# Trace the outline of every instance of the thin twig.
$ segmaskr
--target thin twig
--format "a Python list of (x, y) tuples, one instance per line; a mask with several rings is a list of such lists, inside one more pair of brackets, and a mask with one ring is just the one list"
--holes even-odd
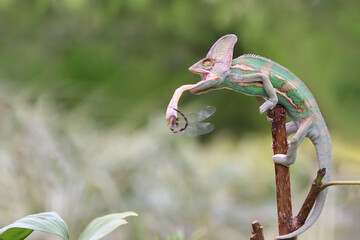
[(360, 181), (330, 181), (332, 182), (328, 182), (324, 184), (321, 186), (321, 190), (324, 190), (326, 187), (338, 185), (360, 185)]

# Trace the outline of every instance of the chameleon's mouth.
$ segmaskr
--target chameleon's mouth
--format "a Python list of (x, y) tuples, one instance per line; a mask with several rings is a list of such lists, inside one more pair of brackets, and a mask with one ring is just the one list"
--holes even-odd
[(198, 74), (202, 76), (202, 80), (206, 80), (217, 79), (220, 77), (219, 75), (209, 70), (212, 70), (210, 69), (199, 68), (198, 66), (198, 63), (196, 63), (188, 69), (190, 71), (196, 74)]
[(207, 70), (208, 69), (204, 69), (200, 67), (199, 68), (199, 63), (200, 62), (196, 63), (190, 67), (189, 68), (188, 70), (196, 74), (203, 75), (209, 74), (210, 73), (209, 69)]
[(189, 72), (190, 71), (201, 76), (201, 81), (200, 81), (194, 85), (195, 86), (188, 90), (194, 94), (202, 93), (208, 89), (213, 87), (219, 83), (219, 79), (221, 76), (209, 70), (203, 68), (199, 68), (198, 65), (198, 63), (195, 64), (189, 68)]
[(201, 69), (191, 66), (188, 70), (196, 74), (203, 75), (210, 73), (209, 71), (202, 69)]
[(201, 69), (201, 70), (194, 68), (196, 69), (194, 69), (190, 67), (189, 70), (194, 73), (197, 74), (201, 75), (202, 79), (202, 81), (211, 80), (218, 80), (219, 77), (220, 79), (220, 75), (214, 73), (206, 70)]

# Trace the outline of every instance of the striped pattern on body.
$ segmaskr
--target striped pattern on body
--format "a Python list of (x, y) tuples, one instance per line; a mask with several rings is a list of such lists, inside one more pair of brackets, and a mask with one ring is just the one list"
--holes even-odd
[[(313, 108), (317, 108), (317, 104), (313, 96), (309, 90), (306, 86), (296, 75), (291, 72), (286, 68), (267, 58), (256, 55), (250, 54), (246, 54), (237, 58), (232, 61), (231, 69), (238, 69), (245, 74), (258, 73), (263, 73), (269, 76), (271, 82), (276, 91), (279, 98), (279, 103), (287, 105), (291, 105), (291, 110), (287, 112), (293, 118), (299, 118), (303, 117), (301, 113), (306, 112)], [(303, 114), (307, 116), (307, 113)]]

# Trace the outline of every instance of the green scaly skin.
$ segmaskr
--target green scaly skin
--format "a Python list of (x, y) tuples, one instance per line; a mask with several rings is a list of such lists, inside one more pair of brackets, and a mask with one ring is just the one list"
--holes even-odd
[[(206, 57), (189, 68), (189, 70), (202, 76), (202, 80), (196, 84), (192, 85), (185, 85), (179, 88), (175, 93), (173, 98), (169, 105), (166, 116), (167, 119), (177, 114), (171, 109), (177, 107), (177, 103), (181, 95), (182, 91), (188, 90), (195, 94), (201, 94), (211, 90), (228, 89), (248, 95), (255, 96), (263, 102), (259, 109), (261, 114), (273, 107), (278, 103), (285, 107), (286, 111), (293, 121), (286, 124), (286, 131), (288, 136), (293, 133), (295, 133), (289, 144), (289, 148), (287, 154), (277, 154), (273, 156), (273, 162), (288, 166), (295, 162), (298, 147), (305, 137), (309, 138), (315, 146), (319, 168), (326, 168), (326, 174), (323, 180), (324, 183), (330, 181), (332, 156), (331, 151), (331, 142), (327, 127), (316, 102), (310, 91), (300, 79), (284, 67), (266, 58), (260, 56), (249, 54), (244, 55), (232, 60), (232, 52), (237, 39), (235, 35), (229, 34), (221, 38), (215, 43)], [(286, 239), (294, 237), (304, 232), (314, 224), (320, 215), (324, 206), (327, 190), (325, 189), (320, 194), (317, 200), (312, 214), (303, 226), (289, 234), (276, 237), (276, 239)]]

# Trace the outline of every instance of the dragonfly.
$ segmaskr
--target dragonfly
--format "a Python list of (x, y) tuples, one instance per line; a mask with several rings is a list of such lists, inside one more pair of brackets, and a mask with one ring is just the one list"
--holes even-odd
[(213, 124), (206, 122), (201, 122), (214, 114), (217, 109), (213, 106), (207, 106), (189, 114), (185, 114), (178, 109), (172, 108), (181, 115), (183, 119), (180, 119), (173, 115), (169, 121), (170, 129), (172, 132), (181, 134), (189, 137), (193, 137), (205, 134), (211, 132), (214, 128)]

